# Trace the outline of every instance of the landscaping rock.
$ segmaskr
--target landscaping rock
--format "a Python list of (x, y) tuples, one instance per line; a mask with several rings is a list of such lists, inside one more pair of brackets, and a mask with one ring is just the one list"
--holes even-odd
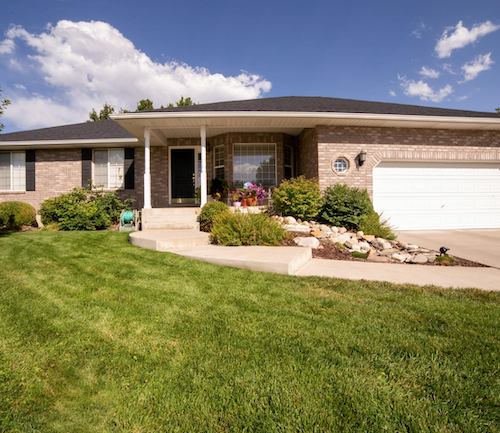
[(370, 244), (366, 242), (360, 242), (356, 245), (358, 245), (362, 251), (370, 251), (371, 249)]
[(352, 240), (348, 240), (343, 244), (348, 248), (352, 248), (353, 244), (351, 241)]
[(390, 256), (394, 259), (402, 263), (403, 263), (411, 259), (411, 255), (406, 253), (397, 253)]
[(297, 225), (285, 225), (284, 227), (286, 231), (291, 232), (311, 233), (311, 228), (307, 226)]
[(382, 250), (383, 249), (388, 249), (392, 248), (392, 244), (389, 242), (385, 242), (387, 241), (381, 243)]
[(408, 250), (417, 250), (419, 249), (418, 245), (409, 245), (409, 244), (404, 247)]
[(377, 255), (374, 251), (370, 251), (370, 252), (368, 255), (368, 260), (375, 262), (383, 263), (387, 263), (392, 262), (388, 257), (382, 256)]
[(399, 253), (399, 249), (395, 248), (389, 248), (387, 249), (383, 249), (380, 251), (379, 252), (380, 255), (388, 256), (392, 256), (394, 254)]
[(325, 233), (331, 233), (332, 231), (332, 230), (329, 226), (322, 224), (323, 225), (319, 225), (318, 229)]
[(339, 233), (342, 234), (346, 233), (347, 231), (348, 230), (344, 227), (340, 227), (339, 229)]
[(291, 216), (288, 216), (284, 218), (284, 223), (288, 225), (288, 224), (292, 225), (290, 224), (297, 224), (297, 222), (295, 218)]
[[(361, 249), (359, 245), (357, 244), (355, 244), (350, 247), (351, 252), (361, 252)], [(345, 245), (347, 246), (347, 241)]]
[(323, 232), (319, 230), (314, 230), (316, 231), (311, 231), (311, 235), (315, 237), (325, 236)]
[(373, 241), (375, 240), (375, 236), (371, 235), (363, 235), (363, 239), (369, 242), (369, 241)]
[(331, 226), (331, 232), (335, 234), (338, 234), (339, 233), (339, 229), (338, 228), (333, 226), (332, 228)]
[(382, 247), (377, 241), (373, 239), (374, 240), (368, 241), (370, 245), (371, 245), (375, 248), (379, 250), (383, 249), (382, 248)]
[(402, 241), (397, 241), (397, 242), (399, 246), (399, 247), (403, 248), (406, 248), (408, 244), (406, 242)]
[(292, 240), (298, 245), (304, 247), (309, 247), (315, 249), (319, 247), (320, 243), (318, 239), (314, 237), (297, 237)]
[(363, 238), (364, 232), (362, 231), (358, 231), (356, 234), (357, 236), (361, 238), (362, 236)]
[(419, 254), (417, 255), (411, 259), (412, 264), (413, 263), (420, 264), (426, 263), (428, 262), (428, 258), (424, 255), (423, 254)]
[(332, 237), (332, 235), (330, 235), (330, 240), (331, 242), (336, 243), (345, 244), (345, 242), (350, 240), (350, 238), (349, 234), (345, 233), (344, 234), (340, 234)]

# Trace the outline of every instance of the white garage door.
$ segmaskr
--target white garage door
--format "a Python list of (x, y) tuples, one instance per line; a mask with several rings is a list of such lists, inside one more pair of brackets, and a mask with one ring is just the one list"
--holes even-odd
[(374, 205), (377, 212), (383, 212), (384, 217), (389, 218), (389, 224), (400, 230), (435, 229), (490, 228), (500, 228), (500, 163), (437, 163), (415, 162), (382, 162), (374, 170)]

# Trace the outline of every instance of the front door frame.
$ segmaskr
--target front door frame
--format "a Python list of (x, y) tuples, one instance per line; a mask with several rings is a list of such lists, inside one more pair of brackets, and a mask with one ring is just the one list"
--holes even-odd
[(195, 189), (200, 186), (200, 171), (198, 165), (198, 155), (201, 154), (201, 145), (187, 145), (185, 146), (168, 146), (168, 185), (169, 205), (172, 205), (172, 169), (171, 164), (172, 160), (171, 151), (173, 149), (194, 149), (194, 156), (195, 178)]

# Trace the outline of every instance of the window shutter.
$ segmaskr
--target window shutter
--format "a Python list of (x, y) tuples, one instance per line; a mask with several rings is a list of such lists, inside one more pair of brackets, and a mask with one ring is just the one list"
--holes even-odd
[(35, 150), (27, 150), (25, 155), (26, 167), (25, 174), (26, 172), (26, 191), (35, 191)]
[(82, 149), (82, 187), (86, 188), (88, 187), (88, 183), (92, 180), (92, 149)]
[(126, 148), (124, 154), (125, 158), (124, 162), (125, 182), (125, 189), (135, 189), (134, 164), (134, 148)]

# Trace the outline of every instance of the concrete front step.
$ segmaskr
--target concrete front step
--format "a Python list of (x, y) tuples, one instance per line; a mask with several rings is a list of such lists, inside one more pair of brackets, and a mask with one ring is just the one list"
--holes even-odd
[(144, 219), (143, 217), (143, 222), (151, 223), (158, 222), (190, 222), (195, 223), (199, 221), (199, 215), (173, 215), (169, 216), (157, 215), (151, 215)]
[(144, 217), (153, 216), (157, 216), (162, 215), (160, 216), (185, 215), (199, 215), (202, 210), (198, 207), (172, 207), (170, 208), (162, 208), (142, 209), (142, 216)]
[(188, 221), (182, 222), (176, 222), (165, 221), (161, 222), (142, 222), (142, 231), (146, 231), (153, 230), (151, 231), (162, 230), (170, 230), (174, 231), (185, 230), (190, 230), (199, 231), (201, 225), (197, 222), (192, 222)]
[(175, 248), (187, 248), (197, 246), (208, 245), (210, 234), (194, 230), (153, 230), (151, 231), (145, 231), (130, 233), (129, 240), (132, 245), (144, 248), (159, 251), (166, 251)]

